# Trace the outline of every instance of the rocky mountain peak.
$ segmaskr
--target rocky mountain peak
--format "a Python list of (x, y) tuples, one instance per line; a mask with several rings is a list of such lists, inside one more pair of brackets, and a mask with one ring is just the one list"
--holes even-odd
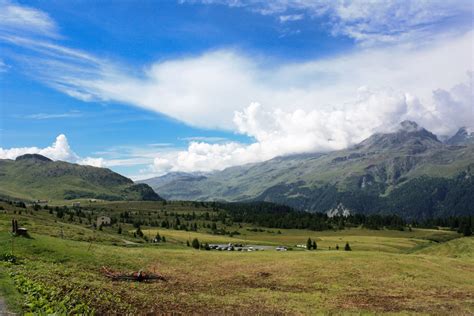
[(431, 147), (435, 147), (441, 145), (441, 143), (434, 134), (420, 126), (415, 122), (406, 120), (400, 123), (399, 129), (394, 132), (386, 133), (377, 133), (368, 138), (358, 145), (357, 144), (356, 149), (364, 148), (372, 150), (380, 150), (395, 149), (399, 150), (404, 148), (414, 153), (422, 152)]
[(399, 127), (400, 127), (399, 131), (410, 132), (416, 132), (421, 130), (422, 129), (416, 122), (408, 120), (406, 120), (401, 122)]
[(461, 127), (456, 133), (456, 134), (451, 137), (447, 139), (446, 143), (452, 145), (459, 145), (474, 144), (474, 129), (473, 129), (466, 127)]

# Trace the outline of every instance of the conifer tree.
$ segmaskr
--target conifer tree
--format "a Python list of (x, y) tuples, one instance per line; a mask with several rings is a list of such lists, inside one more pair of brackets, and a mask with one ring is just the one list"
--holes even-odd
[(348, 242), (347, 241), (344, 249), (346, 251), (351, 251), (352, 250)]
[(317, 249), (317, 245), (316, 241), (313, 241), (312, 246), (313, 250), (316, 250)]
[(194, 238), (192, 242), (192, 247), (196, 249), (199, 249), (200, 247), (200, 243), (198, 239), (196, 238)]
[(311, 250), (312, 248), (312, 240), (309, 238), (308, 237), (307, 244), (307, 250)]

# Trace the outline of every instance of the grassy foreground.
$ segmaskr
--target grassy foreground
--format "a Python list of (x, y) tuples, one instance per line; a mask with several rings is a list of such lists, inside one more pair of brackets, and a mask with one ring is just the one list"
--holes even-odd
[[(453, 238), (456, 233), (435, 230), (391, 231), (373, 231), (361, 229), (321, 232), (281, 230), (281, 234), (270, 232), (252, 232), (243, 227), (242, 234), (236, 237), (216, 236), (200, 232), (189, 232), (173, 230), (159, 230), (160, 234), (168, 236), (168, 242), (157, 244), (137, 244), (126, 246), (122, 239), (129, 237), (114, 234), (112, 230), (99, 231), (72, 223), (56, 223), (54, 217), (41, 213), (16, 215), (29, 229), (31, 238), (14, 237), (14, 254), (20, 259), (18, 264), (0, 262), (0, 290), (12, 310), (20, 312), (31, 310), (73, 310), (78, 313), (110, 314), (111, 312), (125, 314), (175, 313), (220, 314), (224, 313), (255, 314), (376, 313), (419, 313), (426, 314), (465, 315), (474, 314), (474, 238)], [(304, 243), (309, 236), (318, 241), (319, 251), (294, 250), (286, 252), (266, 251), (246, 253), (236, 252), (200, 251), (184, 246), (185, 240), (197, 237), (203, 242), (224, 242), (241, 240), (270, 245)], [(102, 275), (99, 269), (103, 266), (122, 271), (145, 270), (159, 272), (167, 278), (166, 282), (144, 283), (111, 281)], [(8, 231), (12, 213), (0, 213), (0, 254), (12, 251), (12, 237)], [(348, 240), (354, 251), (327, 250), (337, 244), (343, 246)], [(144, 233), (155, 234), (157, 229), (144, 227)], [(60, 224), (62, 228), (62, 239), (58, 234)]]

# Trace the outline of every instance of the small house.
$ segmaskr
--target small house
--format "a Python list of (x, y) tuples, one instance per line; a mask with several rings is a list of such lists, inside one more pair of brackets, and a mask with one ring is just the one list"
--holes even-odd
[(99, 216), (97, 219), (97, 227), (104, 226), (112, 225), (111, 224), (111, 218), (107, 216)]

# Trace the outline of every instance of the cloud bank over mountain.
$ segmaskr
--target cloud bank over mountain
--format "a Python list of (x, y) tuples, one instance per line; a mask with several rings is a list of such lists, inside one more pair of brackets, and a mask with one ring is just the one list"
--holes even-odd
[[(203, 128), (228, 130), (249, 136), (252, 140), (249, 144), (234, 142), (216, 144), (202, 141), (191, 141), (187, 150), (173, 150), (157, 153), (150, 168), (142, 170), (144, 174), (171, 171), (207, 171), (244, 163), (257, 162), (284, 154), (340, 149), (356, 143), (378, 131), (385, 131), (405, 119), (413, 120), (437, 134), (452, 134), (461, 126), (470, 126), (474, 120), (472, 74), (474, 61), (472, 25), (464, 20), (472, 14), (472, 8), (467, 1), (448, 2), (404, 2), (396, 1), (376, 2), (356, 1), (349, 4), (343, 1), (204, 1), (217, 4), (246, 8), (258, 14), (274, 16), (284, 24), (325, 16), (329, 17), (328, 31), (334, 36), (346, 36), (358, 44), (354, 49), (337, 56), (297, 62), (281, 61), (235, 48), (221, 48), (194, 55), (153, 62), (139, 69), (62, 44), (59, 27), (45, 12), (3, 1), (2, 21), (0, 25), (0, 41), (9, 46), (9, 58), (34, 79), (72, 97), (88, 102), (117, 102), (164, 114), (187, 124)], [(48, 151), (50, 158), (74, 161), (74, 156), (58, 149)], [(9, 157), (21, 149), (2, 149), (2, 155)], [(89, 163), (107, 165), (105, 160), (99, 157)]]

